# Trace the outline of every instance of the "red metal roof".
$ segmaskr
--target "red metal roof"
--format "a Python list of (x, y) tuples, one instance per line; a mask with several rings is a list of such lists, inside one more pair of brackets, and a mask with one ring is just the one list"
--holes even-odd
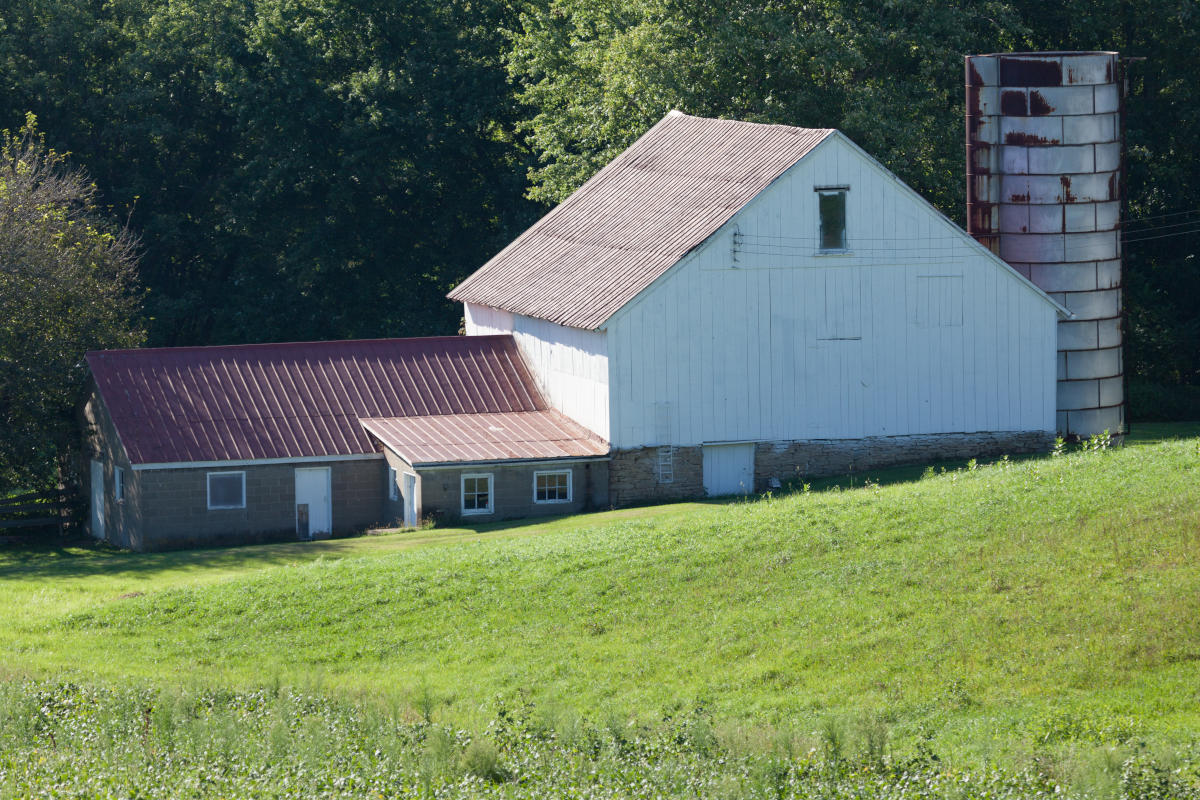
[(413, 466), (447, 463), (602, 456), (608, 453), (608, 444), (557, 411), (553, 409), (492, 414), (462, 414), (393, 418), (372, 418), (360, 420), (360, 424)]
[(739, 209), (834, 131), (830, 129), (812, 129), (693, 117), (671, 112), (569, 197), (448, 294), (452, 300), (481, 304), (578, 328), (595, 329), (683, 257), (727, 222)]
[(474, 336), (101, 351), (87, 353), (87, 361), (132, 464), (149, 464), (366, 454), (377, 450), (359, 422), (359, 418), (543, 411), (547, 407), (510, 336)]

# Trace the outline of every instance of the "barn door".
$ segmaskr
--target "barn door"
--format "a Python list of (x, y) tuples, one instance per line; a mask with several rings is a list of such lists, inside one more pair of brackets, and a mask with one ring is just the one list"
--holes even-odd
[(409, 473), (404, 473), (403, 478), (404, 526), (409, 528), (416, 527), (417, 521), (416, 475)]
[(749, 494), (754, 489), (754, 443), (745, 444), (713, 445), (704, 445), (702, 449), (703, 457), (703, 482), (707, 495), (711, 497), (739, 494)]
[(331, 533), (330, 467), (317, 468), (296, 468), (295, 473), (296, 525), (298, 537), (304, 539), (327, 538)]
[(92, 459), (90, 467), (90, 505), (91, 535), (98, 540), (105, 540), (105, 499), (104, 470), (102, 462)]

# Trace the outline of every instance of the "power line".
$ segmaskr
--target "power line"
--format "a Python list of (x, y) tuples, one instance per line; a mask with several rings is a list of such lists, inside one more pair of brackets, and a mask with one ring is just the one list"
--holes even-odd
[(1200, 233), (1200, 219), (1195, 223), (1197, 227), (1187, 230), (1144, 237), (1128, 238), (1122, 240), (1123, 243), (1126, 244), (1173, 237)]

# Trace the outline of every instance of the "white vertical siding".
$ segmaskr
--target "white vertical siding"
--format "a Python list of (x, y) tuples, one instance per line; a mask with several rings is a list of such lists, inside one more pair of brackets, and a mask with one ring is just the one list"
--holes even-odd
[[(836, 138), (828, 140), (743, 209), (726, 227), (613, 317), (607, 328), (612, 396), (611, 440), (615, 447), (731, 441), (824, 438), (983, 431), (1054, 430), (1056, 317), (1053, 307), (853, 148)], [(818, 211), (814, 185), (847, 185), (847, 254), (817, 255)]]
[(488, 307), (467, 303), (465, 307), (466, 335), (512, 334), (546, 399), (552, 406), (603, 438), (609, 439), (609, 378), (607, 341), (605, 332), (581, 330)]

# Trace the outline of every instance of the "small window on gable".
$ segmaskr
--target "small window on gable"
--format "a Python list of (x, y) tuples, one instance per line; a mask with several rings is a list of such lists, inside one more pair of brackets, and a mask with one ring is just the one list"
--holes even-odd
[(492, 474), (464, 474), (461, 479), (462, 501), (462, 511), (464, 515), (493, 513)]
[(234, 509), (245, 508), (245, 471), (231, 471), (229, 472), (213, 472), (207, 473), (208, 495), (208, 509)]
[(534, 473), (534, 502), (539, 504), (571, 502), (572, 497), (572, 474), (570, 470), (564, 471), (539, 471)]
[(399, 489), (397, 479), (397, 470), (393, 467), (389, 466), (387, 469), (387, 496), (390, 501), (395, 501), (399, 500)]
[(124, 470), (120, 467), (114, 467), (114, 498), (116, 502), (121, 503), (125, 501), (125, 481)]
[(846, 201), (847, 187), (834, 187), (822, 188), (818, 187), (820, 234), (820, 251), (843, 251), (847, 250), (846, 225)]

